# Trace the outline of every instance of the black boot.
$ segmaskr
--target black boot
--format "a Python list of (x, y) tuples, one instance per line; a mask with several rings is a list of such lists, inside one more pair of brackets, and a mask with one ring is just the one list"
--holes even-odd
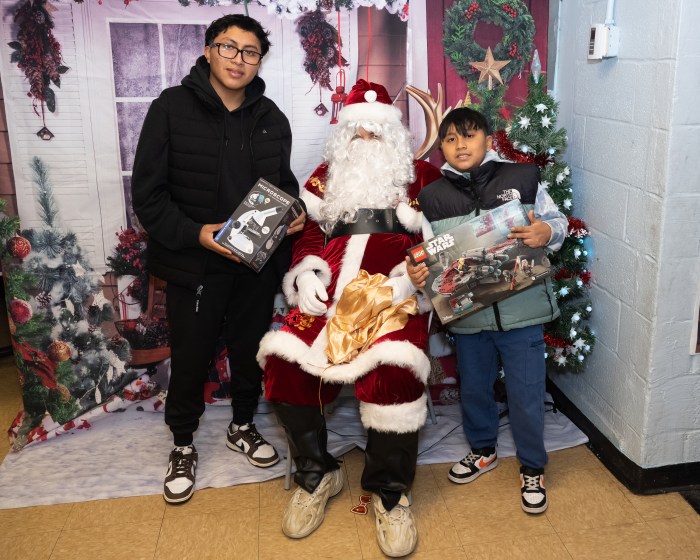
[(294, 405), (273, 402), (272, 405), (279, 422), (285, 430), (290, 447), (291, 455), (296, 467), (294, 478), (297, 484), (311, 494), (317, 488), (325, 473), (340, 468), (334, 457), (327, 452), (327, 433), (325, 419), (317, 406)]
[(381, 432), (368, 428), (368, 438), (365, 453), (365, 466), (361, 480), (362, 488), (379, 495), (386, 510), (390, 511), (396, 506), (402, 495), (407, 493), (415, 477), (418, 449), (418, 432), (402, 433)]

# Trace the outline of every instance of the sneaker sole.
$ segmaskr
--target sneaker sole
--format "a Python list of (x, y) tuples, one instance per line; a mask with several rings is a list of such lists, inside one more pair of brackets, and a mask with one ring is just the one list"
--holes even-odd
[(548, 506), (548, 505), (547, 501), (544, 505), (538, 507), (534, 507), (526, 506), (521, 502), (521, 506), (524, 512), (528, 513), (529, 514), (538, 514), (542, 513), (546, 510)]
[(459, 484), (463, 484), (468, 483), (474, 480), (483, 474), (495, 468), (498, 463), (498, 459), (496, 459), (486, 467), (478, 471), (474, 474), (468, 477), (464, 478), (459, 478), (452, 475), (451, 470), (448, 474), (448, 479), (453, 482)]
[(234, 444), (231, 443), (227, 440), (226, 444), (228, 448), (234, 451), (244, 454), (249, 462), (253, 465), (257, 467), (264, 468), (270, 467), (278, 463), (280, 460), (279, 455), (273, 462), (263, 463), (259, 462), (247, 455), (244, 450), (241, 449)]
[[(325, 505), (324, 507), (324, 511), (320, 518), (318, 523), (303, 533), (291, 535), (286, 532), (282, 526), (282, 531), (286, 536), (290, 538), (297, 539), (305, 538), (319, 528), (323, 522), (325, 518)], [(334, 492), (329, 495), (326, 505), (330, 499), (338, 495), (342, 490), (344, 486), (344, 480), (345, 479), (341, 478), (341, 483), (338, 489)]]
[(182, 504), (190, 500), (194, 493), (194, 487), (193, 485), (191, 492), (187, 495), (183, 497), (179, 498), (170, 498), (164, 494), (163, 495), (164, 500), (166, 503), (173, 504)]

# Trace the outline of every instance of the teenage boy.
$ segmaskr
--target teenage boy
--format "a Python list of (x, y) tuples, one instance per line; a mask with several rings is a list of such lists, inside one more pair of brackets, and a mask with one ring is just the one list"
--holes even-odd
[[(264, 96), (265, 83), (258, 75), (261, 62), (271, 46), (267, 33), (257, 20), (238, 14), (218, 18), (206, 30), (204, 52), (180, 86), (165, 89), (151, 106), (144, 122), (134, 162), (132, 185), (134, 210), (149, 236), (148, 255), (150, 272), (167, 281), (167, 308), (171, 340), (171, 375), (164, 417), (175, 439), (164, 484), (164, 499), (170, 503), (186, 502), (193, 494), (198, 455), (192, 440), (204, 408), (204, 384), (217, 339), (223, 330), (229, 355), (233, 417), (227, 431), (227, 447), (245, 454), (251, 465), (268, 468), (279, 460), (277, 452), (256, 430), (253, 417), (261, 391), (262, 372), (255, 359), (260, 340), (270, 324), (274, 296), (291, 261), (291, 241), (288, 237), (258, 274), (245, 266), (231, 252), (217, 244), (213, 237), (261, 176), (293, 196), (298, 196), (298, 183), (290, 169), (291, 131), (287, 118), (271, 100)], [(288, 235), (303, 229), (305, 213), (289, 226)]]

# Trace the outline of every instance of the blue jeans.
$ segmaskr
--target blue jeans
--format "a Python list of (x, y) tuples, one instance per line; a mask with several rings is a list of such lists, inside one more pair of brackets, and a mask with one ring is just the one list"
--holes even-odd
[(500, 354), (504, 371), (510, 422), (517, 451), (516, 455), (523, 466), (542, 469), (548, 460), (543, 440), (545, 385), (546, 375), (544, 354), (545, 348), (542, 324), (503, 332), (495, 331), (483, 331), (477, 334), (467, 335), (455, 334), (458, 365), (461, 381), (461, 401), (464, 431), (471, 448), (495, 447), (497, 440), (499, 420), (493, 389), (498, 373), (498, 358)]

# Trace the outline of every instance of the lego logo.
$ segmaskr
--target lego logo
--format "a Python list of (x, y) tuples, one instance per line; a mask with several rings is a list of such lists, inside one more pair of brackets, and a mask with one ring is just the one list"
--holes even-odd
[(418, 263), (426, 259), (427, 258), (427, 254), (424, 248), (423, 247), (419, 247), (417, 248), (412, 250), (411, 252), (414, 262)]

